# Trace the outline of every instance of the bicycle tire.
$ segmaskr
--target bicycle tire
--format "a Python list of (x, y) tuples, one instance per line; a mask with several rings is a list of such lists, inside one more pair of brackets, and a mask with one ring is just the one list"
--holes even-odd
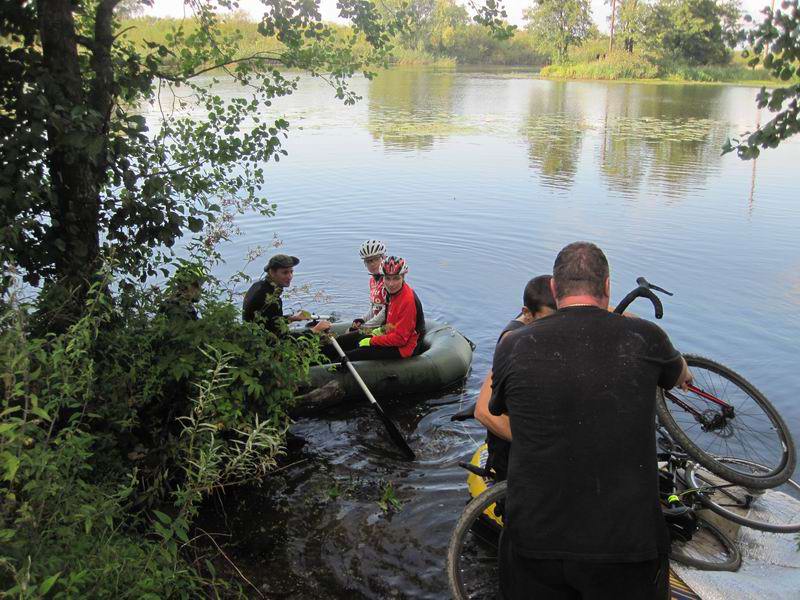
[[(758, 530), (777, 533), (794, 533), (800, 531), (800, 484), (790, 479), (776, 488), (754, 491), (744, 486), (729, 483), (701, 465), (691, 463), (687, 468), (685, 474), (689, 487), (699, 490), (696, 495), (702, 505), (730, 521)], [(743, 464), (757, 472), (769, 470), (761, 465), (733, 458), (717, 459), (722, 462)]]
[(497, 597), (499, 576), (497, 561), (497, 541), (499, 537), (500, 525), (485, 515), (486, 510), (506, 495), (506, 481), (495, 484), (470, 501), (462, 513), (455, 527), (448, 546), (446, 565), (448, 583), (452, 596), (456, 600), (473, 600), (492, 599)]
[[(666, 392), (660, 388), (657, 395), (656, 410), (659, 421), (669, 432), (686, 453), (712, 472), (729, 481), (754, 489), (765, 489), (782, 484), (792, 475), (796, 463), (795, 446), (787, 426), (773, 406), (752, 384), (730, 369), (707, 358), (688, 354), (684, 357), (695, 379), (695, 384), (727, 402), (734, 408), (735, 417), (721, 420), (722, 426), (707, 430), (697, 417), (673, 401), (667, 402), (668, 396), (686, 403), (705, 418), (722, 417), (718, 406), (699, 396), (675, 388)], [(756, 474), (745, 467), (726, 465), (716, 457), (730, 457), (767, 466), (768, 472)]]
[(708, 571), (737, 571), (741, 565), (742, 560), (740, 551), (727, 535), (714, 525), (702, 517), (698, 517), (698, 528), (689, 542), (673, 541), (670, 546), (669, 558), (681, 564)]

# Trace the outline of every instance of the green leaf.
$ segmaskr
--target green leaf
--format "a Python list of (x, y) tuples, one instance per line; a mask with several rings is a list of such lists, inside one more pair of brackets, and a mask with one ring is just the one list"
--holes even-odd
[(30, 412), (43, 419), (47, 421), (51, 421), (52, 419), (50, 415), (42, 408), (37, 406), (35, 406), (30, 408)]
[(190, 216), (187, 220), (190, 231), (194, 233), (197, 233), (201, 231), (203, 227), (203, 224), (202, 220)]
[(0, 542), (7, 542), (13, 538), (16, 534), (16, 530), (10, 529), (0, 529)]
[(53, 586), (59, 577), (61, 573), (60, 572), (47, 578), (39, 587), (39, 592), (43, 595), (47, 594)]
[(169, 516), (162, 512), (157, 510), (153, 510), (153, 514), (163, 523), (166, 525), (170, 525), (172, 523), (172, 519)]
[(3, 480), (9, 481), (13, 480), (20, 465), (20, 459), (7, 451), (3, 451), (0, 455), (0, 460), (2, 460), (4, 473)]

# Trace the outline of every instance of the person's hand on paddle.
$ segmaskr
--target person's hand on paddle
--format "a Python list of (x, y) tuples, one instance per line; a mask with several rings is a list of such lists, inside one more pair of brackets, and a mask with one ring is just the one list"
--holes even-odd
[(320, 333), (328, 331), (332, 325), (330, 321), (324, 320), (320, 320), (317, 324), (310, 328), (313, 333)]
[(371, 344), (371, 337), (367, 337), (363, 339), (358, 343), (359, 348), (360, 347), (369, 347)]

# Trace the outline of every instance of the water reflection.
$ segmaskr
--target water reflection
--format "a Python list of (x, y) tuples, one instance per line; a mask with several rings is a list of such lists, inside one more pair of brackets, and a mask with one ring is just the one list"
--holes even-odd
[(529, 100), (528, 113), (523, 133), (528, 143), (528, 152), (532, 166), (539, 172), (542, 182), (546, 185), (562, 189), (568, 189), (574, 181), (577, 168), (583, 134), (587, 126), (584, 121), (580, 107), (568, 93), (568, 84), (564, 82), (555, 82), (546, 86), (535, 86)]
[(648, 178), (650, 186), (659, 188), (659, 193), (672, 198), (682, 197), (690, 190), (704, 187), (707, 176), (719, 168), (721, 160), (720, 148), (727, 134), (727, 126), (717, 113), (724, 87), (654, 86), (625, 86), (606, 87), (600, 154), (600, 169), (610, 188), (628, 195), (637, 195), (644, 178)]
[(369, 85), (368, 115), (368, 128), (374, 140), (382, 142), (387, 149), (411, 150), (429, 150), (436, 139), (471, 130), (464, 118), (459, 116), (456, 104), (456, 72), (413, 69), (398, 69), (381, 72)]

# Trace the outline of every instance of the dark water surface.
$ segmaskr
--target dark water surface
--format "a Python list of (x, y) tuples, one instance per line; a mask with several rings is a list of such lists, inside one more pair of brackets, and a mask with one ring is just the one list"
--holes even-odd
[[(410, 262), (409, 282), (417, 290), (429, 317), (449, 321), (478, 344), (471, 374), (463, 389), (442, 396), (389, 404), (420, 459), (411, 465), (397, 459), (368, 407), (360, 406), (297, 422), (292, 431), (308, 442), (290, 457), (299, 463), (272, 477), (263, 488), (231, 496), (225, 508), (233, 536), (228, 552), (257, 584), (296, 597), (343, 598), (440, 598), (446, 596), (444, 557), (449, 534), (465, 501), (465, 473), (455, 464), (471, 454), (483, 436), (479, 426), (450, 423), (450, 416), (473, 399), (487, 371), (498, 332), (519, 309), (523, 285), (531, 276), (548, 272), (559, 248), (576, 239), (594, 240), (607, 252), (612, 268), (612, 301), (622, 298), (640, 274), (672, 291), (662, 324), (680, 350), (709, 356), (744, 374), (772, 400), (800, 439), (797, 363), (800, 297), (800, 140), (788, 142), (751, 163), (719, 152), (726, 137), (755, 127), (755, 88), (542, 81), (519, 74), (413, 71), (384, 72), (374, 82), (354, 82), (364, 99), (355, 107), (342, 107), (321, 80), (303, 80), (298, 93), (274, 107), (292, 123), (287, 158), (269, 168), (269, 196), (279, 207), (275, 218), (248, 216), (238, 221), (243, 234), (223, 249), (227, 264), (219, 269), (221, 277), (242, 268), (248, 248), (281, 238), (284, 251), (302, 257), (294, 281), (323, 291), (330, 301), (319, 304), (306, 292), (295, 299), (308, 309), (354, 316), (367, 306), (367, 280), (356, 251), (365, 238), (380, 238)], [(403, 508), (388, 517), (376, 503), (390, 481)], [(651, 309), (641, 303), (633, 310), (648, 316)], [(248, 271), (259, 275), (261, 260)]]

